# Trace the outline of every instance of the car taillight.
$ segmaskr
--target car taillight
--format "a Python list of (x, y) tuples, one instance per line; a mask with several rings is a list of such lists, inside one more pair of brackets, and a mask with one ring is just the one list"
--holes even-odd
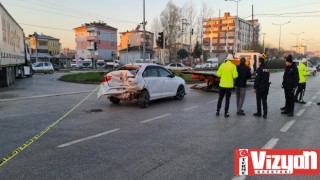
[(104, 76), (102, 82), (107, 82), (111, 80), (112, 78), (112, 76)]

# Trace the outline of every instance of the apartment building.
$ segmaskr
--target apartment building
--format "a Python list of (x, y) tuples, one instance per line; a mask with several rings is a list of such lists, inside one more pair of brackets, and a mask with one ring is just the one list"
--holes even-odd
[(306, 51), (307, 47), (301, 44), (299, 45), (293, 46), (293, 51), (300, 54), (306, 54), (307, 50)]
[[(47, 54), (52, 56), (56, 55), (60, 53), (60, 48), (61, 46), (60, 39), (50, 36), (42, 34), (43, 33), (39, 34), (36, 32), (33, 34), (29, 35), (26, 39), (26, 40), (29, 45), (30, 50), (31, 54), (33, 54), (37, 52), (39, 53)], [(36, 50), (37, 48), (37, 51)]]
[[(138, 29), (140, 29), (139, 25), (135, 30), (123, 32), (120, 32), (120, 43), (119, 50), (122, 50), (127, 48), (128, 46), (129, 43), (131, 47), (136, 46), (143, 46), (144, 39), (143, 38), (143, 31)], [(146, 32), (146, 49), (153, 49), (154, 39), (154, 33), (147, 31)]]
[[(96, 60), (111, 60), (116, 57), (117, 51), (117, 29), (108, 25), (103, 22), (93, 22), (84, 24), (79, 27), (74, 28), (76, 39), (75, 37), (76, 45), (76, 59), (89, 59), (93, 58)], [(96, 49), (94, 48), (96, 44)]]
[(247, 48), (252, 42), (254, 37), (255, 42), (259, 42), (259, 25), (258, 20), (253, 20), (248, 21), (240, 18), (236, 16), (230, 16), (230, 12), (226, 12), (223, 17), (216, 17), (212, 18), (204, 19), (204, 36), (203, 41), (204, 51), (207, 53), (233, 53), (238, 52)]

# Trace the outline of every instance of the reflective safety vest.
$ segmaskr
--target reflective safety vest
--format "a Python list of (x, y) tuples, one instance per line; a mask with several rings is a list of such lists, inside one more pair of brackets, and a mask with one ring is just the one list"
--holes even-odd
[(299, 83), (306, 83), (307, 81), (306, 75), (307, 76), (311, 75), (311, 73), (307, 71), (306, 65), (304, 63), (300, 63), (298, 67), (299, 77)]
[(219, 86), (225, 88), (233, 88), (234, 86), (234, 78), (235, 80), (238, 76), (238, 74), (237, 70), (236, 65), (235, 65), (229, 60), (228, 59), (225, 63), (221, 64), (221, 65), (218, 70), (217, 74), (220, 78), (221, 76)]

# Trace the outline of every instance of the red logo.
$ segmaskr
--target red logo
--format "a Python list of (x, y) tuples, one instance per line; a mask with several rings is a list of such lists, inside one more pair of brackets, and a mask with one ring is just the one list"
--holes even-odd
[(234, 153), (234, 171), (235, 175), (320, 175), (320, 149), (295, 149), (297, 150), (288, 149), (236, 149)]

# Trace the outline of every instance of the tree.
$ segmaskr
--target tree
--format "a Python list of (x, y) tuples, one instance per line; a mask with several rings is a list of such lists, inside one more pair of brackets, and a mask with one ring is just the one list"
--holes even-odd
[(194, 55), (191, 55), (195, 58), (200, 58), (202, 54), (202, 48), (201, 44), (197, 41), (192, 53)]
[(189, 56), (188, 52), (186, 52), (188, 51), (184, 49), (180, 49), (177, 53), (177, 55), (179, 59), (183, 59)]
[(164, 29), (165, 39), (169, 52), (169, 60), (171, 63), (174, 58), (175, 60), (176, 54), (175, 56), (176, 52), (177, 49), (175, 44), (177, 39), (181, 34), (176, 32), (180, 32), (181, 28), (180, 29), (181, 15), (181, 9), (175, 5), (172, 1), (169, 1), (166, 6), (166, 7), (162, 12), (160, 16), (161, 23)]

